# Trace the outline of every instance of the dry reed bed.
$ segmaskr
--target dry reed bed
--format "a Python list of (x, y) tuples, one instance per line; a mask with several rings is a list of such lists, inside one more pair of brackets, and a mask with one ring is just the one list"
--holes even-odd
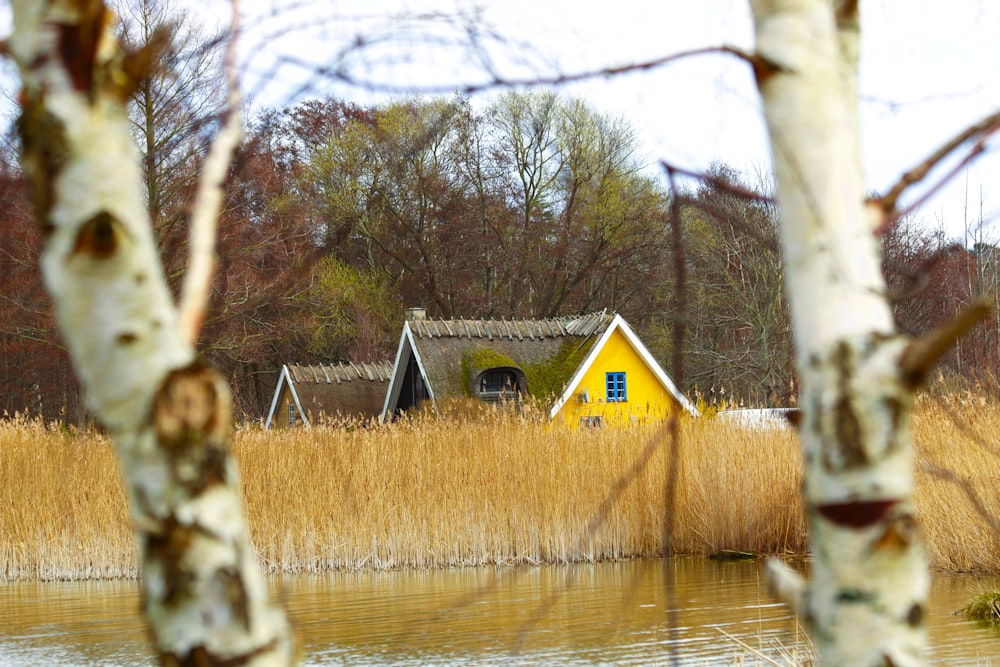
[(1000, 437), (1000, 402), (966, 394), (962, 396), (935, 400), (925, 399), (919, 402), (913, 421), (913, 429), (916, 446), (916, 505), (929, 558), (934, 567), (953, 572), (1000, 573)]
[(93, 433), (67, 432), (46, 428), (40, 421), (0, 420), (0, 579), (38, 578), (42, 579), (135, 577), (137, 573), (135, 550), (120, 473), (108, 439)]
[[(661, 553), (668, 441), (650, 428), (575, 432), (543, 425), (531, 419), (495, 413), (475, 419), (420, 419), (367, 431), (299, 430), (278, 434), (244, 430), (237, 446), (255, 541), (263, 561), (273, 569), (378, 568), (527, 563), (633, 557)], [(802, 528), (795, 496), (797, 462), (793, 437), (783, 433), (755, 445), (746, 433), (723, 434), (707, 422), (688, 422), (681, 440), (683, 451), (677, 498), (675, 549), (687, 553), (708, 553), (722, 549), (780, 552), (802, 549)], [(642, 471), (636, 465), (652, 440), (652, 453)], [(760, 450), (785, 450), (782, 456)]]
[[(416, 419), (374, 428), (318, 428), (279, 432), (250, 427), (238, 431), (233, 448), (240, 464), (253, 541), (268, 571), (304, 572), (338, 568), (389, 568), (575, 561), (655, 555), (661, 552), (671, 441), (650, 427), (573, 432), (541, 423), (536, 418), (479, 410), (475, 414)], [(136, 575), (136, 558), (117, 468), (107, 439), (91, 433), (66, 433), (22, 420), (4, 420), (0, 430), (0, 578), (132, 577)], [(707, 418), (683, 422), (674, 513), (673, 549), (680, 553), (707, 554), (726, 549), (762, 553), (801, 554), (806, 550), (805, 528), (798, 496), (800, 455), (792, 432), (742, 430)], [(990, 403), (943, 406), (923, 401), (914, 422), (918, 451), (918, 509), (934, 567), (959, 571), (1000, 571), (999, 530), (989, 522), (999, 504), (996, 451), (974, 434), (993, 434), (1000, 423), (1000, 406)]]

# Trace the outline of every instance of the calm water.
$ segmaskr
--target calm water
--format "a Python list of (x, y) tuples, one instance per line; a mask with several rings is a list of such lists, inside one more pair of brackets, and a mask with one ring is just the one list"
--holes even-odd
[[(786, 609), (766, 596), (758, 562), (722, 563), (693, 558), (560, 567), (372, 573), (343, 573), (275, 579), (275, 592), (284, 600), (304, 640), (307, 665), (669, 665), (673, 656), (683, 666), (732, 665), (738, 655), (754, 665), (751, 649), (777, 659), (804, 640)], [(0, 583), (0, 665), (109, 666), (152, 665), (139, 617), (136, 582)], [(978, 591), (1000, 587), (1000, 578), (936, 577), (932, 590), (930, 624), (933, 665), (1000, 665), (1000, 631), (980, 627), (950, 614)], [(676, 582), (676, 608), (672, 615), (663, 589), (667, 567)]]

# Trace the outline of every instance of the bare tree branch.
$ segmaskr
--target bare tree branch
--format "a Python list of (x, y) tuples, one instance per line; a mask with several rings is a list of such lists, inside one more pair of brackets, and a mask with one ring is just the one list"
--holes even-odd
[(964, 309), (954, 318), (942, 326), (930, 332), (925, 336), (910, 343), (905, 350), (900, 361), (902, 376), (913, 388), (922, 384), (928, 372), (938, 360), (954, 346), (955, 342), (989, 314), (996, 301), (995, 296), (978, 300)]
[(232, 0), (232, 15), (229, 40), (224, 61), (228, 87), (228, 104), (222, 128), (212, 145), (203, 165), (191, 216), (190, 237), (190, 263), (184, 278), (179, 307), (178, 324), (181, 336), (189, 345), (196, 345), (211, 293), (212, 279), (216, 260), (215, 247), (217, 221), (221, 208), (224, 184), (232, 157), (242, 138), (241, 100), (236, 65), (236, 48), (239, 32), (239, 0)]
[(706, 183), (720, 190), (746, 200), (770, 204), (775, 204), (774, 198), (757, 192), (725, 178), (720, 178), (707, 173), (684, 169), (662, 159), (659, 165), (669, 174), (676, 174), (695, 179), (701, 182)]
[[(312, 72), (313, 76), (299, 88), (293, 99), (313, 87), (317, 79), (332, 79), (352, 87), (363, 89), (370, 92), (396, 95), (420, 93), (425, 94), (452, 94), (456, 92), (468, 94), (499, 88), (558, 86), (589, 80), (654, 69), (683, 59), (708, 55), (721, 54), (734, 56), (752, 65), (756, 71), (765, 65), (757, 55), (728, 44), (689, 50), (638, 63), (623, 64), (579, 72), (527, 78), (507, 78), (494, 73), (492, 80), (483, 82), (442, 86), (438, 85), (420, 86), (386, 84), (358, 79), (341, 67), (318, 66), (313, 62), (293, 56), (279, 56), (271, 69), (272, 73), (287, 65)], [(348, 51), (366, 46), (366, 42), (359, 40), (352, 44)]]
[[(985, 143), (1000, 127), (1000, 110), (987, 116), (959, 133), (936, 150), (921, 163), (904, 173), (901, 179), (883, 195), (872, 202), (880, 206), (886, 217), (879, 227), (879, 231), (924, 202), (931, 195), (952, 179), (955, 174), (975, 157), (985, 150)], [(951, 170), (948, 175), (905, 211), (897, 213), (896, 207), (900, 198), (908, 188), (924, 179), (933, 169), (961, 146), (977, 136), (979, 139), (971, 150), (955, 169)]]

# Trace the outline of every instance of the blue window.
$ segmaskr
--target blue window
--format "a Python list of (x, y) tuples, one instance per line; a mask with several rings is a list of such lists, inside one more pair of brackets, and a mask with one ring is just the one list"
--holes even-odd
[(607, 402), (623, 402), (627, 400), (626, 381), (626, 374), (623, 372), (607, 372), (606, 378)]

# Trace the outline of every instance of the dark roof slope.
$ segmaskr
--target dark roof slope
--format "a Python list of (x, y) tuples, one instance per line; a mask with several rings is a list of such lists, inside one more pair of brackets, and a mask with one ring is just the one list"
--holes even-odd
[(321, 415), (370, 418), (380, 415), (384, 403), (386, 388), (391, 377), (393, 366), (391, 362), (356, 364), (350, 363), (305, 365), (287, 364), (286, 366), (304, 410), (314, 419)]
[(614, 317), (603, 310), (588, 315), (538, 320), (482, 320), (462, 319), (440, 320), (410, 320), (408, 324), (429, 383), (436, 398), (470, 395), (475, 374), (490, 367), (513, 366), (523, 371), (527, 379), (529, 394), (540, 397), (557, 395), (595, 342), (611, 323)]

